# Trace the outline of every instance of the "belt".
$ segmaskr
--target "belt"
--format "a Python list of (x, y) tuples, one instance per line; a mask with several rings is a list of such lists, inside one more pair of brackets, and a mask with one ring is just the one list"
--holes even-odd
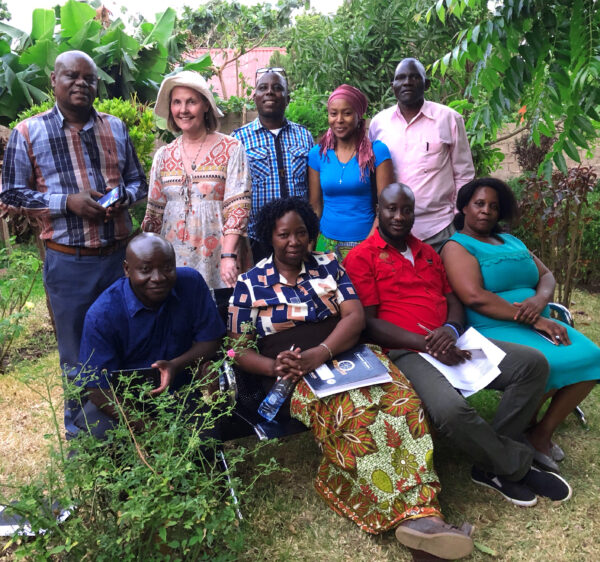
[(125, 247), (129, 241), (129, 237), (123, 240), (119, 240), (109, 245), (95, 248), (91, 248), (78, 246), (72, 246), (60, 244), (50, 240), (45, 240), (45, 248), (53, 250), (65, 254), (71, 255), (88, 256), (108, 256)]

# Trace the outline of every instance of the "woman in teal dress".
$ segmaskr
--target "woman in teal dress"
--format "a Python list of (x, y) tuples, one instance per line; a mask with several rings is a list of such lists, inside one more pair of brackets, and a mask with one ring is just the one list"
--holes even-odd
[(550, 374), (547, 385), (547, 390), (552, 399), (546, 413), (527, 433), (527, 437), (539, 454), (535, 457), (548, 467), (557, 470), (556, 461), (564, 459), (564, 452), (551, 440), (555, 429), (576, 406), (588, 395), (600, 377), (600, 348), (579, 332), (563, 323), (549, 318), (549, 303), (554, 293), (555, 281), (553, 274), (518, 238), (500, 232), (498, 221), (512, 219), (516, 214), (516, 201), (509, 187), (502, 181), (492, 178), (481, 178), (469, 182), (460, 189), (457, 197), (456, 234), (452, 236), (442, 251), (442, 257), (452, 289), (466, 306), (466, 321), (487, 337), (532, 346), (544, 353), (550, 365)]

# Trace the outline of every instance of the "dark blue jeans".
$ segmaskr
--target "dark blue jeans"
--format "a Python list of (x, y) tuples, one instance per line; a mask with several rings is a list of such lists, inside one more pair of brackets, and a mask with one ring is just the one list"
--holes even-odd
[[(115, 281), (123, 275), (122, 266), (126, 250), (123, 248), (107, 256), (86, 256), (70, 255), (47, 249), (43, 273), (44, 282), (54, 317), (60, 362), (63, 376), (73, 379), (77, 374), (80, 343), (85, 315), (88, 309), (98, 296)], [(78, 401), (68, 400), (65, 404), (64, 420), (67, 437), (78, 432), (78, 428), (72, 423), (80, 408)]]

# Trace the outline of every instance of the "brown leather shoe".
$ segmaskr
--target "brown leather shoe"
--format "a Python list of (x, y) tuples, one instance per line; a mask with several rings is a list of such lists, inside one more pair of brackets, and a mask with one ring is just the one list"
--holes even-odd
[(409, 548), (423, 551), (443, 559), (455, 560), (469, 555), (473, 550), (473, 542), (471, 538), (473, 527), (467, 523), (463, 524), (460, 528), (444, 523), (439, 517), (423, 517), (416, 519), (410, 519), (402, 522), (395, 531), (396, 538), (400, 543)]

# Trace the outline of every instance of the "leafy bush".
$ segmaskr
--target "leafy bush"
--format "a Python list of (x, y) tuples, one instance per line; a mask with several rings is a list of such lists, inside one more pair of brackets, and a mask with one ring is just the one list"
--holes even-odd
[(244, 96), (238, 96), (232, 95), (226, 100), (215, 95), (215, 100), (220, 110), (226, 115), (229, 113), (242, 113), (243, 110), (253, 110), (255, 107), (254, 103), (251, 97), (252, 90), (251, 88), (247, 88)]
[(286, 110), (286, 115), (291, 121), (296, 122), (308, 128), (316, 141), (328, 128), (327, 105), (328, 93), (322, 94), (316, 92), (308, 88), (300, 88), (291, 93), (291, 101)]
[(41, 262), (37, 255), (34, 251), (14, 245), (10, 253), (6, 247), (0, 248), (0, 268), (6, 268), (5, 272), (0, 276), (0, 374), (4, 372), (3, 363), (14, 340), (22, 331), (22, 321), (28, 312), (26, 305), (34, 285), (41, 271)]
[(596, 184), (595, 191), (589, 194), (588, 203), (583, 212), (583, 222), (585, 226), (583, 234), (580, 262), (582, 282), (596, 287), (600, 285), (600, 184)]
[[(556, 170), (552, 175), (551, 181), (533, 176), (524, 179), (519, 207), (521, 216), (520, 225), (514, 232), (544, 263), (553, 273), (557, 281), (557, 300), (569, 307), (572, 289), (578, 281), (582, 279), (586, 264), (582, 259), (582, 250), (586, 226), (599, 216), (598, 198), (590, 198), (597, 183), (597, 175), (593, 167), (580, 167), (568, 169), (568, 175)], [(588, 241), (592, 246), (586, 253), (598, 246), (598, 237)], [(597, 252), (589, 257), (592, 264), (597, 262)], [(593, 225), (594, 231), (598, 231), (597, 225)]]
[(545, 160), (547, 155), (551, 151), (556, 138), (540, 135), (540, 145), (538, 146), (530, 140), (529, 135), (524, 134), (514, 142), (514, 146), (513, 153), (517, 158), (518, 163), (521, 169), (525, 172), (536, 174), (539, 168)]
[[(216, 444), (204, 433), (230, 412), (223, 396), (212, 398), (205, 394), (196, 407), (191, 395), (200, 396), (209, 379), (198, 380), (175, 394), (165, 393), (154, 398), (147, 397), (148, 384), (138, 387), (128, 386), (120, 395), (122, 400), (111, 402), (121, 416), (116, 427), (108, 432), (106, 441), (100, 441), (88, 435), (81, 435), (69, 442), (68, 455), (63, 445), (55, 411), (55, 434), (46, 436), (52, 443), (51, 462), (39, 480), (17, 488), (18, 499), (9, 509), (27, 519), (33, 530), (47, 529), (24, 543), (15, 535), (11, 541), (17, 559), (36, 560), (93, 560), (99, 562), (153, 560), (236, 560), (244, 547), (244, 533), (250, 530), (236, 518), (237, 506), (230, 496), (228, 475), (239, 499), (251, 490), (256, 479), (276, 469), (274, 459), (258, 466), (251, 482), (245, 484), (233, 474), (233, 469), (253, 452), (241, 448), (227, 449), (228, 472), (224, 471), (214, 456)], [(56, 511), (47, 507), (55, 504), (73, 511), (64, 523), (57, 523)], [(51, 406), (52, 386), (50, 377), (44, 377), (45, 397)], [(138, 406), (136, 410), (127, 408), (127, 400), (135, 400)], [(77, 395), (81, 390), (68, 387), (69, 394)], [(132, 427), (144, 423), (144, 430), (133, 431)]]

